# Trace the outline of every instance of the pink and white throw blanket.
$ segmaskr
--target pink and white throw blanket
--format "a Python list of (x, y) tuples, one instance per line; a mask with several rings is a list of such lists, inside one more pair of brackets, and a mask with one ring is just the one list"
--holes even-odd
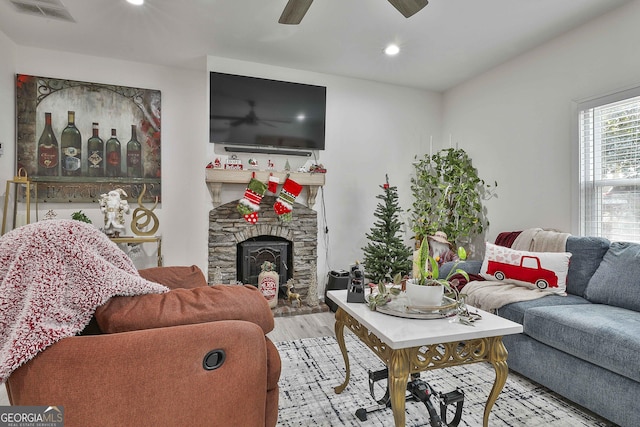
[(71, 220), (45, 220), (16, 229), (0, 237), (0, 382), (4, 383), (13, 371), (45, 348), (63, 338), (75, 335), (87, 325), (96, 309), (110, 298), (117, 295), (127, 296), (167, 292), (168, 288), (141, 278), (131, 260), (103, 232), (88, 224)]

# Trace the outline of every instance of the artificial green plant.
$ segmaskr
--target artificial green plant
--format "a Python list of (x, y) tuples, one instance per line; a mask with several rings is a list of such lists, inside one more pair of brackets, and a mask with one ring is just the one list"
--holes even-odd
[(416, 158), (414, 163), (415, 175), (411, 180), (411, 188), (414, 199), (411, 211), (412, 228), (417, 242), (438, 231), (444, 231), (454, 245), (465, 239), (469, 240), (474, 236), (482, 234), (489, 224), (481, 202), (493, 196), (497, 181), (492, 186), (481, 179), (468, 154), (462, 149), (442, 149), (433, 155), (426, 155), (421, 159)]

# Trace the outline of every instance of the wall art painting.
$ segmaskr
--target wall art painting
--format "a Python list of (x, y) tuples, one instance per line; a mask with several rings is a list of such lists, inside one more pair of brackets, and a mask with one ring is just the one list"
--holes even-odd
[(161, 200), (161, 94), (159, 90), (144, 89), (114, 85), (18, 74), (16, 78), (17, 144), (17, 167), (25, 170), (37, 190), (37, 200), (53, 202), (97, 202), (101, 195), (117, 188), (122, 188), (131, 200), (136, 200), (141, 194), (144, 201)]

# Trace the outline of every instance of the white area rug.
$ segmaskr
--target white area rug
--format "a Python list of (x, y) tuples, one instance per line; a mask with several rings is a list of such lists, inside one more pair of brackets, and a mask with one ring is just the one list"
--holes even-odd
[[(369, 414), (366, 421), (360, 421), (355, 415), (356, 409), (377, 405), (369, 393), (368, 370), (376, 371), (385, 367), (378, 358), (350, 332), (345, 335), (350, 358), (351, 376), (349, 384), (342, 394), (334, 394), (334, 387), (343, 382), (345, 373), (344, 363), (336, 340), (332, 337), (310, 338), (276, 343), (282, 359), (282, 373), (280, 381), (279, 426), (285, 427), (304, 426), (373, 426), (388, 427), (394, 425), (392, 411), (388, 408)], [(556, 394), (541, 386), (510, 372), (504, 388), (492, 410), (489, 422), (489, 426), (564, 427), (609, 426), (558, 398)], [(477, 363), (470, 365), (423, 372), (421, 378), (430, 383), (436, 392), (449, 392), (459, 387), (465, 392), (465, 398), (462, 420), (458, 426), (478, 427), (482, 425), (484, 406), (495, 377), (493, 369), (489, 363)], [(419, 402), (406, 402), (406, 426), (429, 426), (428, 413), (424, 404)], [(376, 392), (376, 398), (381, 398), (384, 393), (381, 389)], [(386, 387), (386, 381), (378, 382)]]

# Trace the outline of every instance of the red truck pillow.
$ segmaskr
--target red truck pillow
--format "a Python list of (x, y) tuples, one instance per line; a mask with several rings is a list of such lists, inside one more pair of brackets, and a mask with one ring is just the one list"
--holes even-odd
[(572, 254), (568, 252), (537, 252), (519, 251), (505, 247), (492, 244), (487, 242), (484, 260), (479, 274), (486, 279), (525, 286), (534, 289), (538, 289), (557, 294), (566, 295), (566, 282), (570, 259)]

